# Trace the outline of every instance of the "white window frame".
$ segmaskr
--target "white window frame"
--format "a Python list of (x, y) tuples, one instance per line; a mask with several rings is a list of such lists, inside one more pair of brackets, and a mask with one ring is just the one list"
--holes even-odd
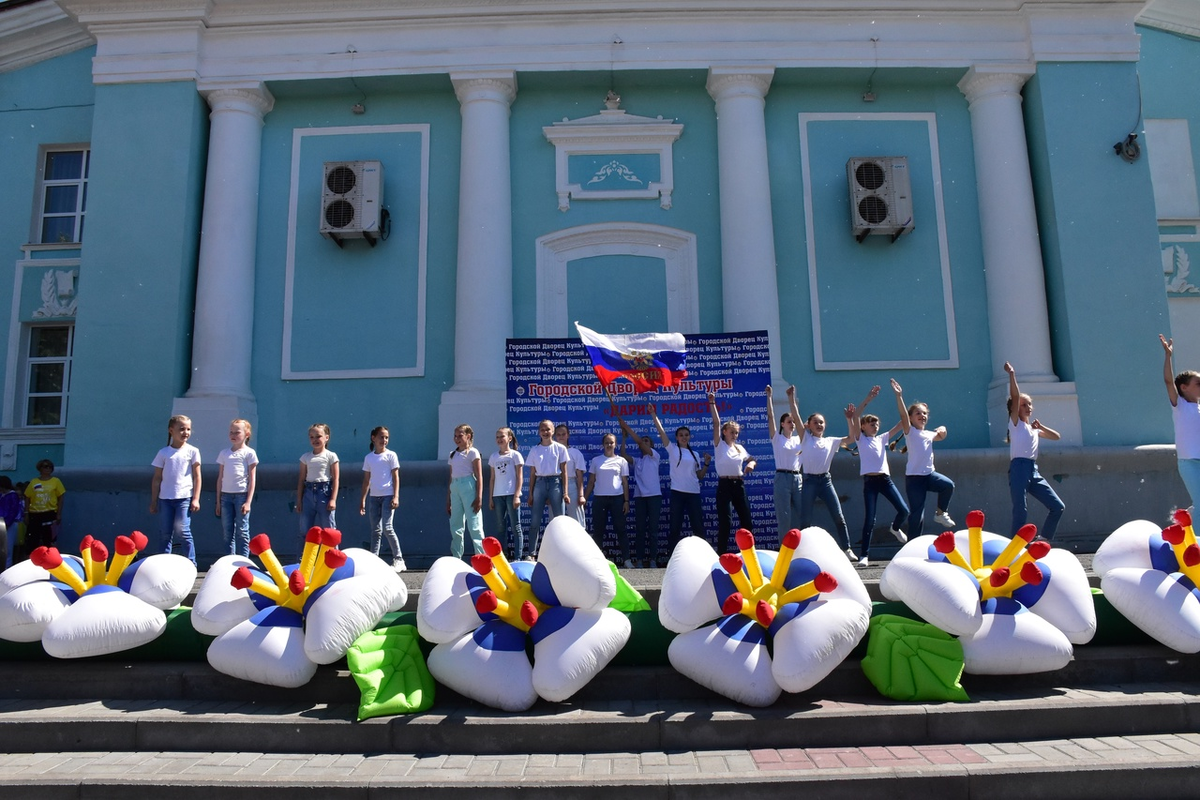
[[(37, 244), (80, 244), (81, 234), (86, 215), (86, 198), (90, 167), (90, 143), (74, 143), (68, 144), (42, 145), (39, 149), (36, 188), (34, 195), (34, 203), (29, 242)], [(79, 178), (64, 180), (47, 180), (46, 175), (46, 161), (51, 154), (64, 152), (83, 152), (83, 164), (82, 173)], [(55, 187), (77, 185), (76, 206), (74, 212), (47, 214), (44, 210), (47, 189)], [(44, 221), (47, 217), (58, 218), (73, 217), (74, 221), (72, 242), (41, 242)]]
[[(22, 340), (23, 363), (22, 370), (23, 380), (21, 388), (20, 417), (21, 423), (20, 427), (37, 429), (42, 428), (62, 428), (66, 426), (68, 415), (75, 329), (75, 321), (56, 320), (52, 322), (25, 325)], [(67, 328), (67, 354), (63, 356), (54, 356), (40, 357), (32, 355), (30, 351), (33, 339), (33, 330), (43, 328)], [(41, 364), (54, 364), (63, 363), (63, 388), (61, 392), (31, 392), (31, 381), (34, 367)], [(55, 424), (42, 425), (29, 423), (29, 404), (30, 400), (39, 397), (61, 397), (61, 410), (59, 422)]]

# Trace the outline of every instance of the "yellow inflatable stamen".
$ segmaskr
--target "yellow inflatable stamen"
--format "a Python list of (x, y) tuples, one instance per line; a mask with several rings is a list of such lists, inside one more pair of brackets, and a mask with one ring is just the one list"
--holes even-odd
[(260, 534), (249, 541), (249, 549), (251, 554), (258, 556), (280, 592), (285, 591), (288, 584), (288, 578), (283, 569), (282, 565), (271, 548), (270, 541), (266, 534)]
[(795, 550), (799, 545), (801, 537), (800, 531), (795, 528), (786, 533), (781, 544), (779, 552), (773, 568), (770, 583), (780, 590), (784, 590), (784, 585), (793, 557)]
[(521, 581), (510, 563), (504, 555), (502, 545), (496, 537), (486, 537), (483, 542), (484, 554), (491, 559), (494, 568), (503, 582), (508, 587), (517, 587)]
[(326, 585), (335, 571), (344, 565), (348, 559), (344, 552), (336, 549), (326, 549), (323, 556), (315, 567), (312, 580), (306, 587), (303, 594), (303, 601), (306, 602), (311, 595)]
[(116, 586), (125, 569), (132, 563), (138, 552), (143, 551), (148, 544), (147, 537), (139, 531), (133, 531), (130, 536), (118, 536), (115, 543), (116, 552), (104, 581), (109, 585)]
[(954, 565), (974, 575), (974, 568), (968, 563), (957, 549), (957, 543), (954, 532), (946, 531), (936, 537), (934, 544), (937, 552), (945, 556)]
[[(752, 597), (755, 593), (755, 586), (742, 570), (746, 563), (740, 555), (732, 553), (726, 553), (720, 557), (719, 561), (722, 567), (729, 575), (737, 591), (745, 597)], [(758, 580), (757, 585), (762, 586), (762, 581)], [(756, 558), (754, 563), (758, 563)]]
[(758, 587), (764, 583), (764, 575), (756, 553), (753, 534), (745, 529), (739, 529), (735, 535), (735, 540), (745, 566), (751, 584)]
[[(992, 563), (992, 568), (1009, 567), (1021, 552), (1036, 536), (1036, 526), (1028, 524), (1021, 527), (1005, 548)], [(1018, 571), (1021, 565), (1017, 565)]]
[(35, 549), (30, 555), (30, 561), (49, 572), (56, 579), (65, 584), (78, 595), (82, 596), (88, 588), (84, 581), (79, 576), (64, 560), (57, 548), (41, 546)]
[(91, 562), (89, 566), (87, 582), (89, 588), (105, 584), (106, 567), (109, 553), (106, 546), (98, 540), (93, 542), (89, 550), (91, 557)]
[(315, 567), (322, 540), (322, 529), (314, 526), (307, 531), (302, 556), (298, 568), (306, 580), (311, 577)]
[(95, 540), (92, 536), (88, 535), (81, 540), (80, 547), (80, 555), (83, 565), (83, 580), (86, 586), (90, 587), (93, 583), (92, 577), (94, 572), (93, 567), (93, 559), (91, 549), (92, 545)]
[(302, 613), (304, 604), (308, 596), (306, 591), (307, 583), (302, 572), (298, 568), (289, 576), (287, 588), (279, 593), (283, 596), (282, 601), (277, 601), (277, 605), (294, 610), (298, 613)]
[(231, 579), (231, 585), (237, 589), (248, 589), (268, 599), (279, 606), (284, 599), (278, 587), (256, 575), (248, 567), (244, 566), (235, 571)]

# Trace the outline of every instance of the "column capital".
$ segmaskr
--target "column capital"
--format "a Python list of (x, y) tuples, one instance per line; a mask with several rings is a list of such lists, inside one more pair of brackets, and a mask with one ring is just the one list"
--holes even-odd
[(769, 90), (775, 71), (774, 67), (752, 66), (710, 66), (706, 87), (707, 91), (715, 101), (735, 96), (751, 96), (763, 100)]
[(490, 100), (502, 103), (507, 106), (512, 104), (518, 90), (515, 71), (498, 70), (496, 71), (469, 71), (449, 73), (456, 95), (461, 105), (476, 100)]
[(206, 81), (197, 83), (197, 90), (206, 100), (212, 111), (232, 110), (250, 113), (261, 119), (272, 110), (275, 100), (263, 82), (253, 81), (228, 82), (218, 81)]
[(1007, 95), (1019, 97), (1022, 87), (1036, 71), (1033, 65), (1013, 64), (1009, 65), (972, 65), (956, 85), (971, 104), (982, 98)]

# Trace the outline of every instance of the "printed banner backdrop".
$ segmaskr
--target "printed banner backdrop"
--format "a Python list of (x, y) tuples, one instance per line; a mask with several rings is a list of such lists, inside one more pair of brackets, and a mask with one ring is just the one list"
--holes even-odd
[[(687, 426), (692, 430), (691, 446), (699, 457), (713, 452), (712, 425), (706, 397), (708, 391), (716, 394), (721, 421), (736, 420), (741, 426), (740, 442), (759, 463), (745, 482), (758, 543), (771, 548), (778, 546), (773, 503), (774, 466), (765, 411), (765, 388), (770, 379), (768, 337), (765, 331), (686, 335), (688, 377), (681, 386), (638, 395), (626, 379), (610, 385), (617, 412), (638, 435), (650, 436), (660, 459), (660, 483), (663, 499), (658, 531), (660, 566), (667, 561), (670, 495), (666, 452), (648, 414), (647, 403), (655, 403), (666, 434), (673, 443), (676, 427)], [(621, 432), (607, 398), (594, 373), (583, 344), (577, 339), (508, 339), (506, 351), (507, 399), (508, 418), (523, 456), (539, 441), (536, 429), (543, 418), (570, 426), (570, 445), (580, 450), (587, 461), (602, 453), (601, 439), (606, 432), (617, 434), (619, 455)], [(706, 538), (715, 545), (717, 529), (715, 506), (716, 474), (711, 466), (701, 484)], [(616, 562), (620, 553), (616, 535), (610, 529), (605, 535), (603, 546), (608, 557)], [(630, 510), (626, 523), (631, 549), (635, 544), (632, 473), (631, 469)], [(635, 457), (639, 454), (637, 444), (629, 440), (626, 452)], [(528, 527), (529, 515), (525, 511), (522, 522)], [(634, 552), (633, 558), (645, 558), (644, 552)], [(736, 530), (737, 518), (734, 513), (731, 526)]]

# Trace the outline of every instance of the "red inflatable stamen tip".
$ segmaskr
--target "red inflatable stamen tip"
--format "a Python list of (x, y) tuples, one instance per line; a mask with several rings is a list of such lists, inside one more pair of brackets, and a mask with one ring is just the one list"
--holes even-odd
[(998, 588), (1004, 585), (1008, 580), (1011, 574), (1009, 568), (1005, 567), (1001, 567), (993, 571), (989, 577), (989, 583), (994, 588)]
[(249, 545), (249, 549), (251, 553), (257, 556), (271, 549), (271, 544), (269, 538), (264, 532), (250, 539)]
[(1176, 523), (1184, 527), (1192, 526), (1192, 517), (1190, 512), (1186, 508), (1176, 509), (1173, 516)]
[(341, 568), (348, 561), (348, 556), (342, 551), (335, 549), (330, 549), (325, 551), (324, 557), (324, 561), (327, 567), (334, 570)]
[(735, 592), (728, 596), (722, 605), (722, 613), (727, 616), (733, 615), (741, 612), (744, 600), (743, 595), (739, 592)]
[(80, 553), (82, 554), (89, 550), (95, 540), (93, 536), (89, 535), (85, 535), (80, 543)]
[(945, 531), (936, 537), (934, 544), (936, 551), (944, 555), (953, 551), (956, 547), (956, 543), (955, 534), (950, 531)]
[(744, 562), (741, 556), (736, 553), (727, 553), (720, 556), (719, 560), (722, 567), (725, 571), (731, 575), (742, 571), (744, 566)]
[(498, 538), (494, 537), (486, 537), (483, 541), (483, 549), (485, 554), (489, 557), (494, 558), (502, 554), (502, 545)]
[(1028, 546), (1027, 551), (1034, 560), (1038, 560), (1046, 556), (1052, 548), (1052, 543), (1043, 540), (1033, 542)]
[(1016, 535), (1027, 543), (1033, 541), (1037, 534), (1037, 529), (1035, 525), (1031, 524), (1026, 524), (1019, 529)]
[(814, 587), (818, 592), (823, 593), (833, 592), (838, 586), (838, 582), (835, 576), (828, 572), (822, 571), (813, 579)]
[(248, 589), (253, 583), (254, 579), (253, 575), (248, 567), (244, 566), (237, 569), (231, 577), (231, 585), (236, 589)]
[(330, 528), (322, 529), (321, 544), (326, 547), (334, 548), (341, 544), (342, 535), (339, 530)]
[(308, 530), (305, 539), (306, 543), (320, 544), (322, 540), (322, 529), (315, 526)]
[(36, 565), (48, 571), (54, 570), (63, 563), (63, 558), (57, 548), (41, 546), (33, 551), (30, 555), (30, 560)]
[(756, 606), (756, 618), (765, 628), (772, 623), (776, 613), (776, 609), (770, 604), (764, 600), (760, 600)]
[(1183, 554), (1183, 558), (1184, 564), (1188, 567), (1196, 566), (1200, 561), (1200, 546), (1194, 543), (1186, 548)]
[(1162, 530), (1162, 538), (1170, 544), (1175, 545), (1182, 544), (1185, 534), (1183, 527), (1178, 524), (1174, 524)]
[(489, 557), (483, 554), (476, 554), (471, 557), (471, 565), (479, 575), (485, 575), (491, 572), (494, 565)]
[(98, 562), (107, 562), (109, 555), (108, 549), (103, 542), (97, 540), (93, 542), (90, 549), (93, 561)]
[(304, 592), (306, 585), (306, 581), (303, 574), (297, 568), (290, 576), (288, 581), (289, 589), (293, 595), (299, 595)]
[(967, 524), (968, 528), (981, 528), (984, 526), (985, 516), (983, 512), (979, 510), (972, 510), (967, 515)]
[(130, 535), (130, 536), (139, 552), (144, 550), (148, 546), (149, 542), (148, 538), (142, 532), (134, 530)]
[(801, 532), (796, 529), (791, 529), (785, 535), (783, 541), (783, 546), (793, 550), (799, 546), (801, 539)]
[(133, 539), (127, 536), (121, 535), (116, 538), (115, 543), (115, 547), (118, 554), (122, 556), (127, 556), (132, 555), (137, 552), (137, 548)]
[(1042, 582), (1044, 576), (1042, 571), (1034, 562), (1028, 562), (1021, 568), (1021, 578), (1028, 584), (1036, 586)]
[(498, 599), (495, 593), (491, 590), (487, 590), (480, 594), (475, 604), (475, 608), (478, 613), (483, 614), (492, 613), (498, 606)]
[(523, 622), (528, 626), (532, 628), (537, 622), (539, 618), (539, 612), (532, 602), (527, 600), (521, 605), (520, 615)]
[(739, 550), (746, 550), (753, 549), (755, 542), (753, 534), (748, 530), (743, 528), (738, 530), (735, 535), (735, 540)]

